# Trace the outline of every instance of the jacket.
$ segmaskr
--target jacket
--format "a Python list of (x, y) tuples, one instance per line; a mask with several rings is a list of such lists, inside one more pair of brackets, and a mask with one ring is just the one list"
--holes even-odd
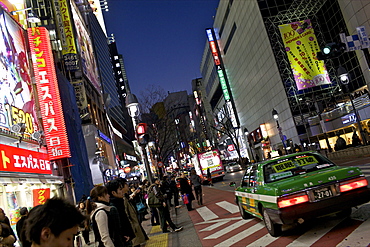
[(136, 246), (145, 243), (148, 238), (138, 219), (137, 213), (135, 208), (134, 207), (130, 202), (128, 198), (123, 198), (123, 199), (127, 215), (135, 235), (135, 237), (132, 241), (133, 246)]
[(127, 214), (126, 211), (123, 199), (121, 198), (117, 198), (113, 197), (111, 198), (110, 199), (110, 203), (111, 205), (116, 207), (118, 211), (119, 215), (120, 223), (120, 231), (122, 236), (126, 236), (130, 237), (130, 241), (131, 240), (136, 237)]
[(194, 187), (201, 186), (201, 180), (199, 176), (200, 175), (194, 174), (193, 173), (190, 177), (190, 180)]

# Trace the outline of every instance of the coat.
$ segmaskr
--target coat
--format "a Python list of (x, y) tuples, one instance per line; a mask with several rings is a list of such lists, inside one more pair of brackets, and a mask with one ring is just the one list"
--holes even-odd
[[(125, 206), (124, 202), (122, 198), (116, 198), (112, 197), (110, 200), (110, 203), (111, 205), (116, 207), (118, 211), (119, 215), (120, 223), (120, 231), (122, 235), (123, 236), (127, 236), (130, 237), (131, 241), (136, 236), (135, 234), (127, 213), (126, 212)], [(124, 239), (122, 236), (123, 239), (124, 241)]]
[(179, 179), (180, 187), (180, 193), (183, 194), (188, 194), (188, 200), (190, 201), (195, 199), (195, 198), (192, 192), (192, 187), (190, 186), (187, 178), (181, 178)]
[(136, 210), (132, 204), (130, 203), (128, 198), (124, 197), (123, 199), (127, 215), (130, 222), (135, 235), (137, 236), (132, 240), (133, 247), (134, 246), (139, 245), (144, 243), (149, 239), (141, 225), (138, 218)]

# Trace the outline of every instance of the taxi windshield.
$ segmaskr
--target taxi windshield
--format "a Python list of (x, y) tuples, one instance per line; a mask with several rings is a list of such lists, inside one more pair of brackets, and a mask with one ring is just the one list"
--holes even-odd
[(264, 166), (264, 178), (266, 183), (273, 182), (286, 178), (295, 176), (335, 166), (335, 165), (324, 157), (313, 153), (307, 154), (301, 154), (282, 159), (278, 159), (265, 165)]

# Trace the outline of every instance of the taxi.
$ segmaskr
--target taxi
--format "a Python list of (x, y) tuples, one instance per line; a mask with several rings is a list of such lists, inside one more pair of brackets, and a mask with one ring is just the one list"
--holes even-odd
[(276, 237), (282, 235), (282, 225), (289, 225), (300, 224), (309, 219), (329, 214), (337, 213), (339, 215), (348, 217), (351, 213), (351, 208), (370, 201), (370, 190), (366, 179), (361, 171), (358, 167), (340, 167), (319, 153), (313, 152), (301, 152), (268, 160), (248, 166), (239, 186), (235, 189), (236, 202), (239, 207), (240, 213), (243, 219), (247, 219), (254, 216), (263, 220), (270, 235)]

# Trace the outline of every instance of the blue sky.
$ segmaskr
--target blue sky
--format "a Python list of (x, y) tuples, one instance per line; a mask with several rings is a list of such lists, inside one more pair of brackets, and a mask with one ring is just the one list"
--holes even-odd
[(109, 10), (105, 15), (107, 34), (114, 33), (119, 53), (124, 56), (127, 75), (132, 93), (139, 95), (143, 91), (150, 85), (160, 85), (165, 91), (176, 92), (186, 90), (191, 94), (191, 80), (201, 76), (200, 65), (206, 40), (205, 29), (213, 26), (213, 18), (216, 14), (219, 0), (108, 0)]

